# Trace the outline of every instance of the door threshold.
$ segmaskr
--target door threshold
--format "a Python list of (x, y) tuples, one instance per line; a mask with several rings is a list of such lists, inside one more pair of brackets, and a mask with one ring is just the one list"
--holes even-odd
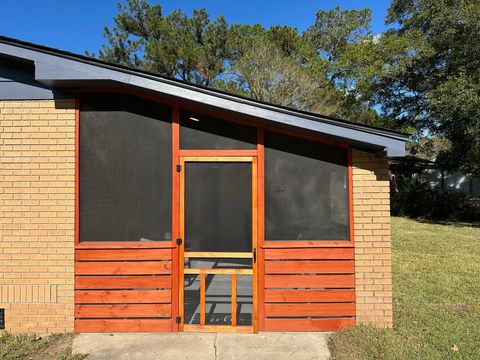
[(253, 326), (243, 326), (221, 325), (208, 325), (190, 324), (186, 324), (182, 327), (184, 332), (200, 332), (223, 333), (231, 333), (252, 334), (253, 332)]

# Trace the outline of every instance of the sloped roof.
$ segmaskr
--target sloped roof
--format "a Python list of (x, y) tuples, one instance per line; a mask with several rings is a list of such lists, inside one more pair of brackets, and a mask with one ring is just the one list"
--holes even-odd
[(83, 87), (95, 88), (108, 87), (130, 87), (138, 90), (163, 96), (183, 102), (195, 103), (201, 106), (213, 109), (221, 113), (232, 113), (251, 120), (299, 130), (324, 136), (348, 143), (356, 148), (390, 156), (405, 156), (405, 143), (408, 139), (409, 135), (398, 132), (365, 125), (331, 117), (300, 111), (263, 102), (192, 84), (184, 81), (147, 72), (52, 48), (0, 36), (0, 56), (15, 61), (33, 64), (35, 71), (35, 80), (53, 89), (73, 89)]

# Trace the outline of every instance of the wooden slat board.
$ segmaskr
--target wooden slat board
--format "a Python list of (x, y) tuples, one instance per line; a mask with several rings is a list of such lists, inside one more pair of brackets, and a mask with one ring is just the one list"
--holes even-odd
[(268, 288), (354, 288), (355, 279), (353, 274), (345, 274), (343, 275), (265, 275), (265, 287)]
[(335, 316), (355, 316), (355, 305), (351, 303), (329, 303), (321, 304), (323, 303), (302, 304), (302, 306), (298, 306), (298, 304), (292, 304), (277, 303), (273, 304), (266, 304), (265, 309), (265, 313), (267, 317), (304, 317), (308, 316), (312, 317)]
[(265, 302), (274, 302), (281, 303), (285, 302), (289, 303), (296, 302), (300, 303), (315, 302), (354, 302), (354, 291), (350, 289), (346, 290), (301, 290), (287, 289), (277, 290), (267, 289), (265, 292)]
[(326, 259), (339, 260), (344, 259), (349, 260), (353, 259), (354, 249), (352, 248), (306, 248), (294, 249), (288, 248), (290, 249), (267, 249), (265, 256), (265, 260), (271, 260), (276, 259), (285, 260), (289, 259), (294, 260), (307, 260), (311, 259), (328, 260)]
[(120, 303), (124, 304), (145, 303), (171, 303), (171, 290), (92, 290), (77, 290), (75, 293), (75, 300), (76, 304), (101, 304), (99, 303), (108, 304), (113, 304)]
[(355, 325), (355, 318), (338, 318), (306, 319), (288, 319), (284, 318), (280, 319), (274, 318), (276, 319), (267, 318), (265, 321), (265, 331), (290, 331), (294, 332), (297, 331), (301, 332), (308, 331), (334, 331)]
[(99, 250), (89, 249), (87, 250), (75, 250), (75, 257), (76, 261), (103, 261), (107, 260), (112, 261), (129, 260), (133, 261), (148, 260), (172, 260), (172, 249), (136, 249), (132, 251), (132, 249), (107, 249)]
[(349, 274), (354, 272), (354, 265), (353, 261), (349, 260), (333, 261), (329, 260), (323, 261), (303, 261), (299, 260), (291, 261), (265, 261), (265, 274), (298, 274), (302, 273), (329, 274), (333, 273), (338, 274)]
[(77, 319), (75, 322), (75, 331), (78, 332), (171, 332), (171, 319), (146, 319), (116, 320), (91, 320)]
[(151, 288), (171, 288), (171, 277), (163, 275), (161, 276), (76, 276), (75, 281), (75, 285), (76, 289), (96, 289), (100, 290), (105, 289), (128, 289)]
[(265, 260), (264, 265), (264, 331), (334, 331), (344, 327), (352, 326), (355, 322), (355, 300), (354, 249), (350, 247), (317, 247), (313, 246), (294, 248), (290, 246), (283, 248), (277, 246), (272, 248), (264, 247)]
[(75, 316), (78, 318), (158, 318), (156, 317), (165, 318), (171, 318), (171, 304), (121, 304), (109, 305), (103, 304), (101, 305), (75, 305)]
[(171, 274), (171, 261), (135, 261), (127, 262), (111, 261), (109, 262), (76, 262), (75, 271), (76, 275), (133, 275), (156, 274)]
[(171, 331), (173, 322), (172, 315), (172, 248), (145, 248), (117, 249), (113, 248), (103, 249), (77, 249), (75, 254), (76, 258), (75, 269), (75, 332), (156, 332)]

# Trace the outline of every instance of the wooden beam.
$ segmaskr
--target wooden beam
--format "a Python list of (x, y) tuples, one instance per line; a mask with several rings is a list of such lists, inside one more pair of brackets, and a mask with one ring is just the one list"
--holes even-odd
[(201, 273), (200, 276), (200, 325), (205, 325), (206, 301), (206, 287), (205, 280), (206, 276), (205, 273)]
[(242, 326), (220, 325), (211, 325), (189, 324), (184, 324), (184, 332), (212, 332), (235, 333), (242, 333), (244, 334), (253, 333), (253, 326)]
[(234, 259), (241, 258), (252, 258), (252, 253), (250, 252), (210, 252), (190, 251), (188, 252), (184, 252), (184, 257), (187, 258), (236, 258)]
[(185, 162), (252, 162), (253, 157), (251, 156), (240, 156), (236, 157), (228, 156), (191, 156), (187, 157), (182, 157), (184, 163)]
[(76, 319), (74, 322), (74, 330), (76, 333), (91, 332), (167, 332), (171, 330), (170, 319), (136, 319), (122, 320), (118, 319), (112, 320), (98, 320)]
[(179, 204), (180, 198), (179, 194), (180, 188), (180, 174), (176, 171), (176, 167), (179, 163), (179, 150), (180, 114), (180, 110), (177, 104), (172, 106), (172, 161), (171, 165), (172, 179), (172, 239), (171, 243), (173, 247), (172, 254), (172, 292), (171, 296), (172, 306), (172, 311), (171, 328), (173, 332), (178, 332), (180, 325), (177, 323), (175, 318), (180, 315), (179, 312), (179, 282), (181, 281), (179, 271), (180, 248), (176, 243), (176, 239), (180, 237), (179, 232)]
[(77, 290), (75, 293), (75, 304), (116, 304), (139, 303), (171, 303), (171, 290)]
[(75, 250), (75, 257), (76, 261), (103, 261), (107, 260), (114, 261), (129, 261), (152, 260), (172, 260), (172, 250), (168, 248), (166, 249), (134, 249), (136, 250), (128, 249), (95, 249)]
[(236, 274), (232, 274), (231, 279), (231, 325), (236, 327), (237, 323), (237, 278)]
[(257, 156), (257, 150), (227, 150), (219, 149), (217, 150), (179, 150), (179, 155), (188, 157), (199, 156), (219, 156), (223, 157), (228, 156), (238, 157), (247, 156)]
[(223, 268), (206, 268), (200, 269), (194, 268), (190, 268), (188, 269), (184, 269), (184, 274), (190, 274), (188, 275), (197, 274), (211, 274), (226, 275), (233, 274), (252, 275), (254, 270), (250, 269), (226, 268), (222, 269)]
[(167, 275), (157, 276), (153, 276), (148, 276), (75, 276), (75, 289), (78, 290), (83, 289), (96, 290), (119, 289), (128, 289), (151, 288), (171, 288), (171, 277)]

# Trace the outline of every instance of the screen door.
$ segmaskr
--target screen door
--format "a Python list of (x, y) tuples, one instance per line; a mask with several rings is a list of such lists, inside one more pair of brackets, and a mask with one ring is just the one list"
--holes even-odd
[(180, 249), (180, 288), (179, 294), (180, 330), (189, 331), (207, 331), (252, 332), (256, 300), (255, 288), (256, 238), (256, 157), (183, 157), (181, 161), (180, 190), (180, 231), (182, 242)]

